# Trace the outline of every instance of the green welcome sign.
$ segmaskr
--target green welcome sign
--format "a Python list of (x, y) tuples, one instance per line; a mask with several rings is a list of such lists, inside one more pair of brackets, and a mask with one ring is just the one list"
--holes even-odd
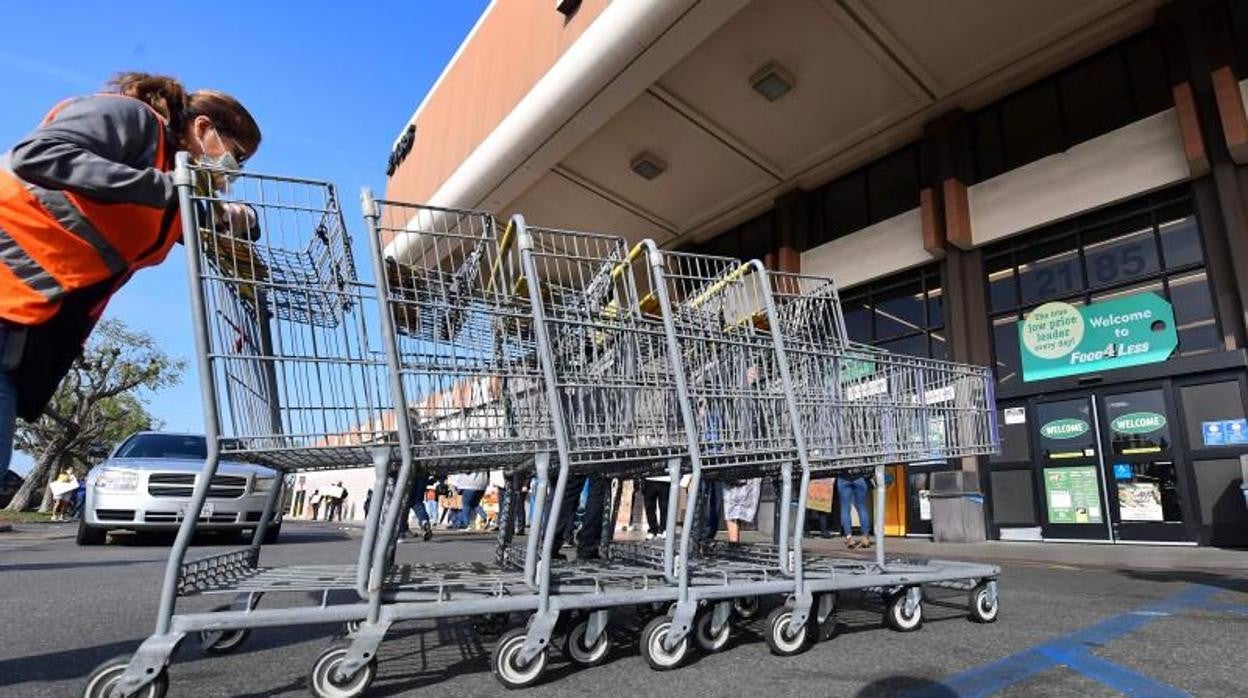
[(1152, 412), (1134, 412), (1117, 417), (1111, 421), (1111, 428), (1117, 433), (1138, 435), (1151, 433), (1166, 427), (1167, 421), (1163, 415)]
[(1045, 303), (1029, 313), (1019, 325), (1019, 339), (1024, 381), (1033, 381), (1148, 364), (1166, 360), (1178, 346), (1172, 305), (1155, 293), (1146, 292), (1080, 307), (1062, 302)]
[(1043, 437), (1060, 440), (1076, 438), (1088, 432), (1090, 427), (1086, 421), (1072, 418), (1064, 418), (1045, 423), (1040, 430)]

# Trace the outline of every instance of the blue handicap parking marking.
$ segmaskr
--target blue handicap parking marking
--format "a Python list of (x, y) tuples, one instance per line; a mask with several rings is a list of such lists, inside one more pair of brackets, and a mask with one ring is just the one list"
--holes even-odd
[(1210, 586), (1192, 585), (1180, 592), (1143, 608), (1115, 615), (1095, 624), (998, 660), (984, 664), (948, 678), (928, 688), (906, 694), (918, 698), (937, 698), (953, 694), (970, 697), (988, 696), (1054, 668), (1065, 667), (1097, 682), (1131, 696), (1164, 697), (1189, 695), (1180, 689), (1096, 656), (1092, 650), (1184, 609), (1201, 608), (1236, 613), (1244, 606), (1216, 602), (1211, 599), (1220, 589)]

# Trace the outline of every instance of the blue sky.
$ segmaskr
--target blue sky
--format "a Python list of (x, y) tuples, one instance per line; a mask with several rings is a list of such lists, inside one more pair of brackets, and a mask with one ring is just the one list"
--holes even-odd
[[(363, 186), (384, 189), (386, 160), (394, 139), (487, 4), (486, 0), (419, 0), (357, 3), (277, 0), (263, 2), (165, 3), (158, 6), (80, 1), (70, 0), (50, 9), (40, 3), (6, 3), (5, 40), (0, 47), (0, 149), (6, 150), (37, 124), (47, 110), (62, 98), (97, 91), (114, 71), (140, 70), (177, 76), (190, 88), (211, 87), (238, 97), (258, 119), (265, 137), (260, 151), (248, 164), (252, 170), (330, 180), (342, 191), (348, 223), (357, 237), (357, 259), (365, 258), (356, 193)], [(113, 299), (106, 314), (154, 335), (168, 353), (193, 359), (183, 248), (178, 247), (163, 266), (141, 272)], [(181, 385), (151, 396), (150, 411), (172, 429), (203, 431), (196, 376), (191, 365)], [(21, 473), (29, 467), (29, 459), (18, 454), (13, 465)]]

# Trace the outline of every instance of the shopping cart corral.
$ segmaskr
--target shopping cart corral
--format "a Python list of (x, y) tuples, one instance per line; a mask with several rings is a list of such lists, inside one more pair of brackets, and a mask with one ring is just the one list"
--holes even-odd
[[(508, 688), (541, 681), (554, 644), (578, 665), (598, 665), (610, 652), (613, 609), (659, 610), (640, 633), (641, 652), (654, 669), (676, 669), (696, 646), (711, 652), (726, 646), (733, 616), (749, 617), (759, 597), (783, 600), (768, 619), (767, 643), (777, 655), (799, 652), (828, 627), (838, 591), (866, 590), (887, 595), (889, 626), (904, 630), (919, 627), (923, 587), (941, 586), (971, 593), (973, 619), (993, 620), (997, 610), (996, 567), (939, 561), (885, 560), (881, 535), (875, 561), (807, 555), (802, 546), (804, 504), (812, 473), (833, 476), (841, 469), (990, 453), (996, 441), (989, 375), (976, 367), (901, 357), (847, 342), (835, 287), (829, 280), (768, 272), (760, 263), (662, 250), (650, 240), (631, 246), (617, 236), (530, 226), (517, 214), (503, 227), (489, 214), (362, 197), (374, 282), (360, 280), (337, 194), (328, 183), (239, 172), (229, 197), (211, 190), (211, 172), (190, 164), (183, 153), (176, 167), (209, 454), (188, 508), (199, 511), (220, 458), (235, 455), (288, 472), (349, 467), (374, 468), (374, 493), (355, 560), (345, 565), (264, 566), (260, 542), (281, 488), (276, 488), (249, 548), (186, 561), (197, 516), (185, 516), (164, 572), (156, 630), (133, 655), (107, 662), (90, 675), (85, 696), (164, 695), (172, 652), (190, 635), (208, 652), (232, 652), (258, 627), (335, 623), (346, 627), (311, 666), (309, 688), (317, 697), (362, 695), (376, 677), (378, 648), (395, 622), (465, 616), (501, 631), (510, 617), (526, 621), (499, 636), (492, 657), (494, 675)], [(796, 517), (784, 506), (777, 544), (733, 545), (699, 542), (697, 506), (682, 507), (674, 486), (666, 505), (673, 532), (660, 544), (611, 542), (610, 516), (583, 525), (604, 527), (600, 554), (566, 563), (555, 552), (565, 499), (585, 479), (648, 476), (688, 477), (692, 494), (704, 480), (778, 479), (786, 500), (798, 498)], [(503, 468), (510, 483), (501, 499), (500, 564), (395, 564), (395, 542), (413, 478)], [(534, 480), (531, 534), (520, 542), (511, 536), (520, 481)], [(212, 612), (178, 612), (179, 597), (217, 595), (227, 602)], [(261, 237), (231, 229), (240, 206), (248, 211)], [(262, 606), (264, 596), (289, 592), (297, 602)]]

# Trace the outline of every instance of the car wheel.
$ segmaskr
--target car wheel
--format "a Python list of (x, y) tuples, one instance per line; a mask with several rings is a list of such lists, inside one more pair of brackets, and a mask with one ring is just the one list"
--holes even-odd
[(80, 518), (76, 535), (76, 543), (81, 546), (91, 546), (105, 544), (107, 536), (107, 529), (87, 525), (85, 521), (85, 511), (83, 518)]

